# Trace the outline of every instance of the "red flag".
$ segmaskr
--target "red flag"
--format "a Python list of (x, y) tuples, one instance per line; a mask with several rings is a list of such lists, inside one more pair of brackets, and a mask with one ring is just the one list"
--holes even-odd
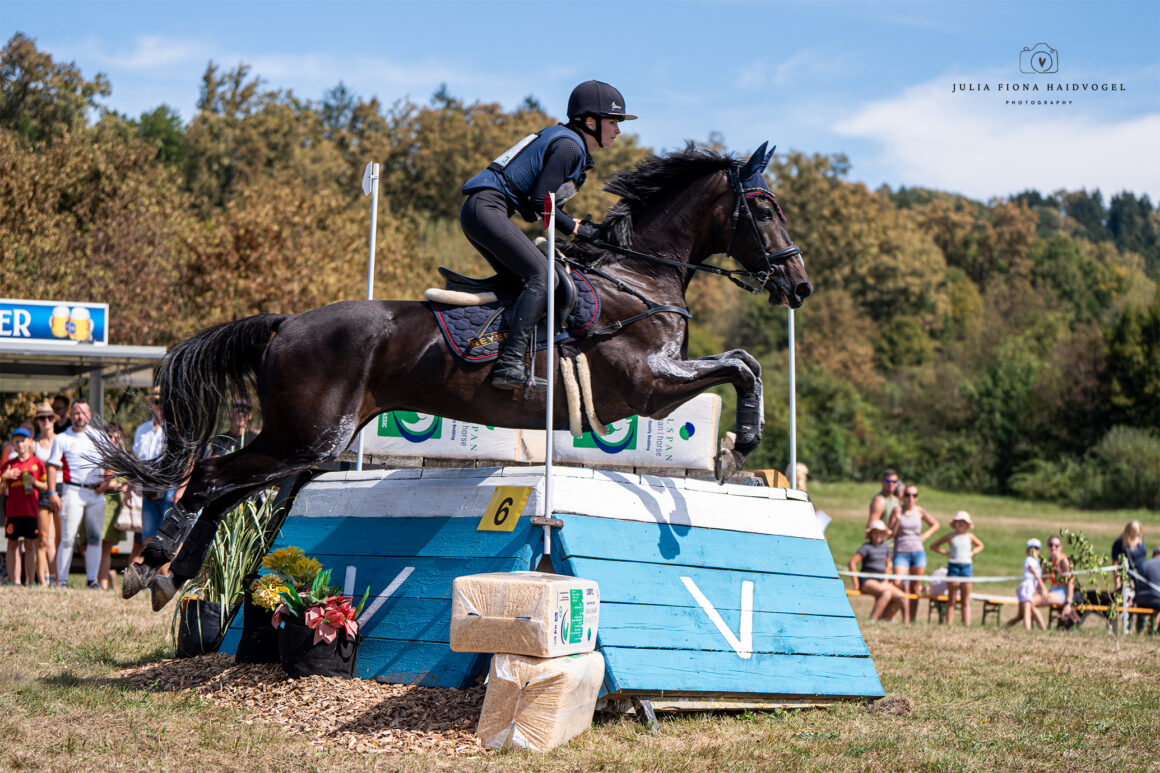
[(544, 207), (543, 211), (544, 215), (544, 230), (547, 230), (549, 225), (549, 220), (552, 213), (552, 203), (550, 194), (545, 194), (544, 199)]

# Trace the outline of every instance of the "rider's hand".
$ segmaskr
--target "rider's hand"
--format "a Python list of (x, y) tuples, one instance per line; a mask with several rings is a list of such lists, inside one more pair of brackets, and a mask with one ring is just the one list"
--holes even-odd
[(581, 240), (592, 243), (601, 240), (602, 233), (600, 228), (591, 224), (580, 222), (574, 235)]

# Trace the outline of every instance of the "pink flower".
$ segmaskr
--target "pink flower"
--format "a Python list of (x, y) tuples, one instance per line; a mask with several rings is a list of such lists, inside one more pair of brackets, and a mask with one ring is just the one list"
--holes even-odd
[(348, 637), (352, 639), (357, 635), (358, 625), (353, 608), (348, 600), (343, 601), (344, 597), (331, 597), (322, 603), (313, 605), (307, 609), (304, 618), (305, 624), (315, 630), (314, 644), (324, 641), (328, 643), (333, 642), (340, 630), (345, 631)]
[(278, 628), (281, 622), (283, 613), (288, 613), (289, 611), (283, 603), (276, 608), (271, 621), (273, 627)]

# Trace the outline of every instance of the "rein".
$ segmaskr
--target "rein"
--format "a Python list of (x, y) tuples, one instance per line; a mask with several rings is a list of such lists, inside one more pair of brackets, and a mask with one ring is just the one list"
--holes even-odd
[[(681, 262), (639, 252), (600, 240), (591, 241), (594, 246), (629, 257), (669, 266), (714, 274), (724, 277), (751, 294), (759, 294), (764, 290), (776, 265), (801, 255), (801, 249), (794, 244), (770, 254), (751, 210), (747, 203), (744, 208), (748, 225), (755, 243), (761, 248), (765, 269), (757, 272)], [(762, 196), (770, 199), (784, 222), (785, 218), (771, 192), (761, 188), (743, 188), (735, 169), (728, 169), (730, 183), (736, 195), (734, 210), (732, 214), (730, 235), (725, 252), (726, 257), (732, 257), (731, 250), (735, 239), (743, 201), (754, 196)]]

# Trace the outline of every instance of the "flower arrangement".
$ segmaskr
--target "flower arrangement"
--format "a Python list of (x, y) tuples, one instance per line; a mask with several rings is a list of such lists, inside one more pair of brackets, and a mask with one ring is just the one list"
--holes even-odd
[(330, 585), (331, 570), (323, 569), (319, 562), (304, 555), (302, 549), (291, 547), (274, 551), (263, 560), (262, 566), (272, 572), (259, 577), (251, 586), (251, 596), (255, 604), (273, 612), (272, 624), (278, 628), (284, 620), (293, 620), (314, 630), (314, 643), (332, 643), (341, 630), (353, 641), (358, 632), (358, 618), (369, 596), (369, 586), (357, 605), (352, 605), (352, 598), (341, 595), (341, 587)]

